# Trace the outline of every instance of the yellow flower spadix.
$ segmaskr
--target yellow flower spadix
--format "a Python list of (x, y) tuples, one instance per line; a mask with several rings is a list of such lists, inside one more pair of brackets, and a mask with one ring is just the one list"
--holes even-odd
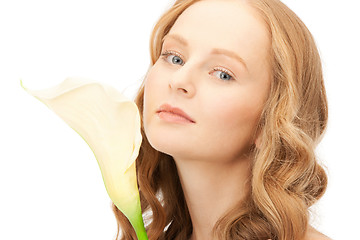
[(140, 118), (138, 109), (136, 105), (133, 101), (127, 99), (115, 89), (109, 86), (85, 79), (70, 78), (55, 87), (43, 90), (30, 90), (24, 87), (21, 82), (22, 87), (29, 93), (45, 104), (61, 118), (86, 141), (93, 152), (99, 165), (104, 183), (108, 194), (113, 202), (124, 215), (128, 218), (135, 230), (139, 240), (148, 239), (145, 230), (141, 210), (139, 193), (137, 183), (135, 163), (140, 147), (142, 139), (140, 129)]

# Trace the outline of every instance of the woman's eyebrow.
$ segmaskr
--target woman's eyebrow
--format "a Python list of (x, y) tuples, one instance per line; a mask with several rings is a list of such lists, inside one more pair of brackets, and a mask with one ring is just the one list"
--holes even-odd
[(188, 44), (187, 40), (180, 36), (181, 35), (173, 34), (167, 34), (169, 35), (165, 35), (162, 40), (163, 43), (165, 40), (166, 39), (171, 38), (177, 41), (181, 44), (185, 46), (188, 46)]
[(213, 49), (212, 50), (211, 54), (220, 55), (225, 55), (238, 61), (239, 62), (240, 62), (248, 71), (247, 66), (243, 58), (240, 57), (240, 56), (233, 52), (225, 49), (215, 48)]
[[(219, 55), (225, 55), (236, 60), (242, 64), (242, 66), (243, 64), (248, 71), (247, 66), (243, 58), (242, 58), (234, 52), (233, 52), (229, 50), (218, 48), (214, 48), (210, 53), (210, 54)], [(170, 38), (175, 40), (186, 47), (189, 45), (186, 39), (181, 36), (177, 34), (168, 34), (163, 37), (162, 42), (166, 41), (164, 40)]]

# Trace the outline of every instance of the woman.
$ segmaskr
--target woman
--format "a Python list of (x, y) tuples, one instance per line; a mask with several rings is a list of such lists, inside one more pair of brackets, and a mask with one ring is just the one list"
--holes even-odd
[[(327, 122), (327, 104), (319, 55), (312, 36), (298, 17), (282, 3), (276, 0), (201, 0), (178, 0), (160, 19), (152, 32), (150, 49), (152, 62), (136, 100), (141, 114), (143, 142), (137, 161), (137, 171), (142, 207), (148, 218), (147, 232), (150, 239), (279, 239), (283, 240), (298, 239), (329, 239), (310, 227), (308, 221), (308, 208), (324, 194), (328, 180), (323, 169), (316, 161), (314, 149), (324, 133)], [(119, 228), (123, 234), (121, 239), (137, 239), (130, 224), (117, 208), (113, 205)]]

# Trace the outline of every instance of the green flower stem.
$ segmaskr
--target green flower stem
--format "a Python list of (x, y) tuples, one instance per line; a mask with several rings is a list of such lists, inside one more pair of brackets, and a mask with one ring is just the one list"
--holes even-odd
[(145, 229), (143, 225), (142, 228), (143, 229), (139, 229), (135, 230), (138, 240), (148, 240), (148, 237)]
[(137, 236), (138, 240), (148, 240), (148, 238), (145, 227), (144, 228), (144, 223), (141, 211), (141, 206), (140, 201), (137, 201), (136, 205), (136, 213), (132, 214), (131, 216), (127, 216), (127, 217), (129, 220), (134, 229)]

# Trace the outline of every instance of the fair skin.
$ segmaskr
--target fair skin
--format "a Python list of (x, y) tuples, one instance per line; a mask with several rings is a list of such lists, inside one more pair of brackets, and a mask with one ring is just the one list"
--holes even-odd
[[(270, 67), (267, 60), (270, 44), (269, 34), (263, 22), (254, 10), (240, 1), (207, 0), (195, 3), (183, 12), (172, 27), (162, 46), (162, 54), (171, 51), (158, 59), (156, 63), (149, 69), (145, 83), (143, 119), (145, 131), (150, 144), (156, 149), (172, 156), (175, 161), (193, 225), (193, 234), (190, 240), (212, 239), (211, 231), (217, 220), (229, 209), (243, 199), (249, 190), (250, 169), (251, 159), (249, 155), (251, 147), (258, 141), (255, 130), (265, 101), (269, 92), (270, 82)], [(163, 117), (155, 112), (165, 103), (184, 110), (195, 122), (176, 122), (171, 116)], [(240, 61), (228, 55), (212, 53), (214, 49), (224, 49), (230, 51), (240, 57)]]

